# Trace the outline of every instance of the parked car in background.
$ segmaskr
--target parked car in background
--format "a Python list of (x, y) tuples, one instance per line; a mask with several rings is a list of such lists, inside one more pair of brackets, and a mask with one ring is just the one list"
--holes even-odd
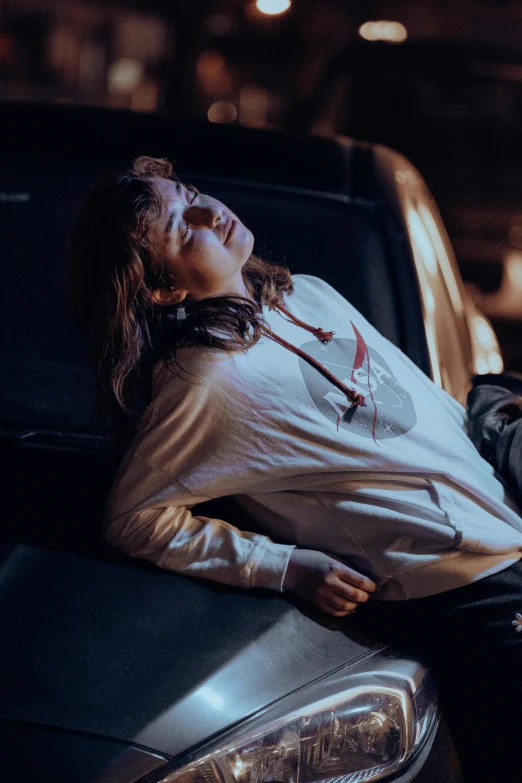
[(459, 268), (475, 302), (492, 321), (500, 341), (508, 371), (520, 371), (522, 360), (522, 151), (520, 140), (522, 109), (521, 54), (505, 45), (498, 47), (484, 42), (406, 39), (399, 47), (361, 39), (332, 53), (303, 98), (292, 103), (284, 119), (285, 127), (347, 135), (390, 146), (405, 155), (422, 173), (436, 199), (456, 253)]
[[(375, 781), (457, 783), (462, 777), (428, 669), (420, 662), (367, 635), (355, 617), (336, 621), (285, 595), (241, 590), (170, 573), (110, 549), (101, 540), (101, 512), (119, 457), (108, 450), (109, 429), (95, 424), (91, 415), (94, 377), (65, 307), (65, 265), (67, 236), (82, 195), (103, 170), (126, 166), (138, 153), (175, 159), (178, 176), (227, 203), (254, 232), (256, 253), (288, 265), (292, 272), (320, 275), (348, 298), (375, 326), (452, 395), (464, 403), (472, 373), (502, 370), (502, 359), (490, 324), (468, 302), (439, 213), (419, 174), (404, 158), (388, 149), (343, 138), (323, 138), (208, 124), (178, 127), (165, 117), (69, 107), (0, 104), (4, 143), (0, 151), (1, 343), (1, 440), (6, 517), (1, 537), (0, 596), (2, 612), (0, 747), (3, 775), (18, 782), (49, 781), (56, 783), (302, 783)], [(202, 504), (191, 509), (255, 529), (230, 499)]]

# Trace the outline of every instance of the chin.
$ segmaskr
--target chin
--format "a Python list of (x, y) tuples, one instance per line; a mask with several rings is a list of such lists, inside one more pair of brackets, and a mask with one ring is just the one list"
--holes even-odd
[(253, 250), (254, 244), (254, 237), (251, 231), (245, 227), (243, 227), (244, 231), (244, 239), (242, 235), (238, 245), (242, 246), (240, 251), (242, 259), (241, 266), (243, 266), (251, 255)]
[(249, 243), (248, 241), (249, 249), (249, 255), (252, 253), (255, 239), (253, 233), (248, 229), (245, 230), (248, 232)]

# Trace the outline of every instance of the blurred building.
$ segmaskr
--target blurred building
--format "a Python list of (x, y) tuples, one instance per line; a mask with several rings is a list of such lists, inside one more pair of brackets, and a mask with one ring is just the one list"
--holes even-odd
[(173, 37), (171, 27), (165, 17), (133, 8), (131, 4), (120, 4), (51, 0), (4, 0), (0, 4), (0, 95), (1, 99), (40, 101), (129, 108), (140, 111), (156, 111), (164, 102), (165, 83), (170, 62), (173, 56)]

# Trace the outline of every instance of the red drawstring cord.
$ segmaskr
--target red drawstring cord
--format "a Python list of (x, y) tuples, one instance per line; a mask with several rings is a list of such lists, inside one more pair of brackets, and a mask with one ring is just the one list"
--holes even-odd
[(335, 333), (334, 331), (325, 331), (319, 327), (314, 327), (302, 321), (292, 314), (281, 305), (276, 305), (277, 309), (285, 314), (297, 325), (298, 325), (312, 333), (318, 340), (324, 344), (327, 344), (333, 337)]
[[(359, 406), (366, 407), (365, 397), (347, 386), (340, 381), (316, 360), (272, 331), (267, 329), (261, 324), (261, 329), (268, 337), (299, 356), (316, 369), (328, 380), (344, 393), (352, 402), (351, 407)], [(323, 344), (327, 343), (332, 339), (334, 332), (326, 332), (320, 328), (315, 328), (301, 321), (279, 305), (276, 307), (281, 310), (296, 323), (314, 334)]]

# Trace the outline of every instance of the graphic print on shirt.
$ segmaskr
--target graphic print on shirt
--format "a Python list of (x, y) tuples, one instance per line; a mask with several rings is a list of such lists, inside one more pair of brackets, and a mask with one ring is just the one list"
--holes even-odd
[(397, 437), (411, 430), (417, 422), (417, 418), (411, 395), (400, 385), (385, 360), (372, 348), (368, 348), (360, 333), (352, 322), (356, 339), (334, 338), (324, 345), (315, 340), (304, 343), (298, 347), (322, 364), (342, 382), (365, 396), (366, 407), (352, 407), (345, 395), (299, 356), (299, 366), (309, 393), (315, 405), (324, 416), (336, 425), (363, 437), (379, 440)]

